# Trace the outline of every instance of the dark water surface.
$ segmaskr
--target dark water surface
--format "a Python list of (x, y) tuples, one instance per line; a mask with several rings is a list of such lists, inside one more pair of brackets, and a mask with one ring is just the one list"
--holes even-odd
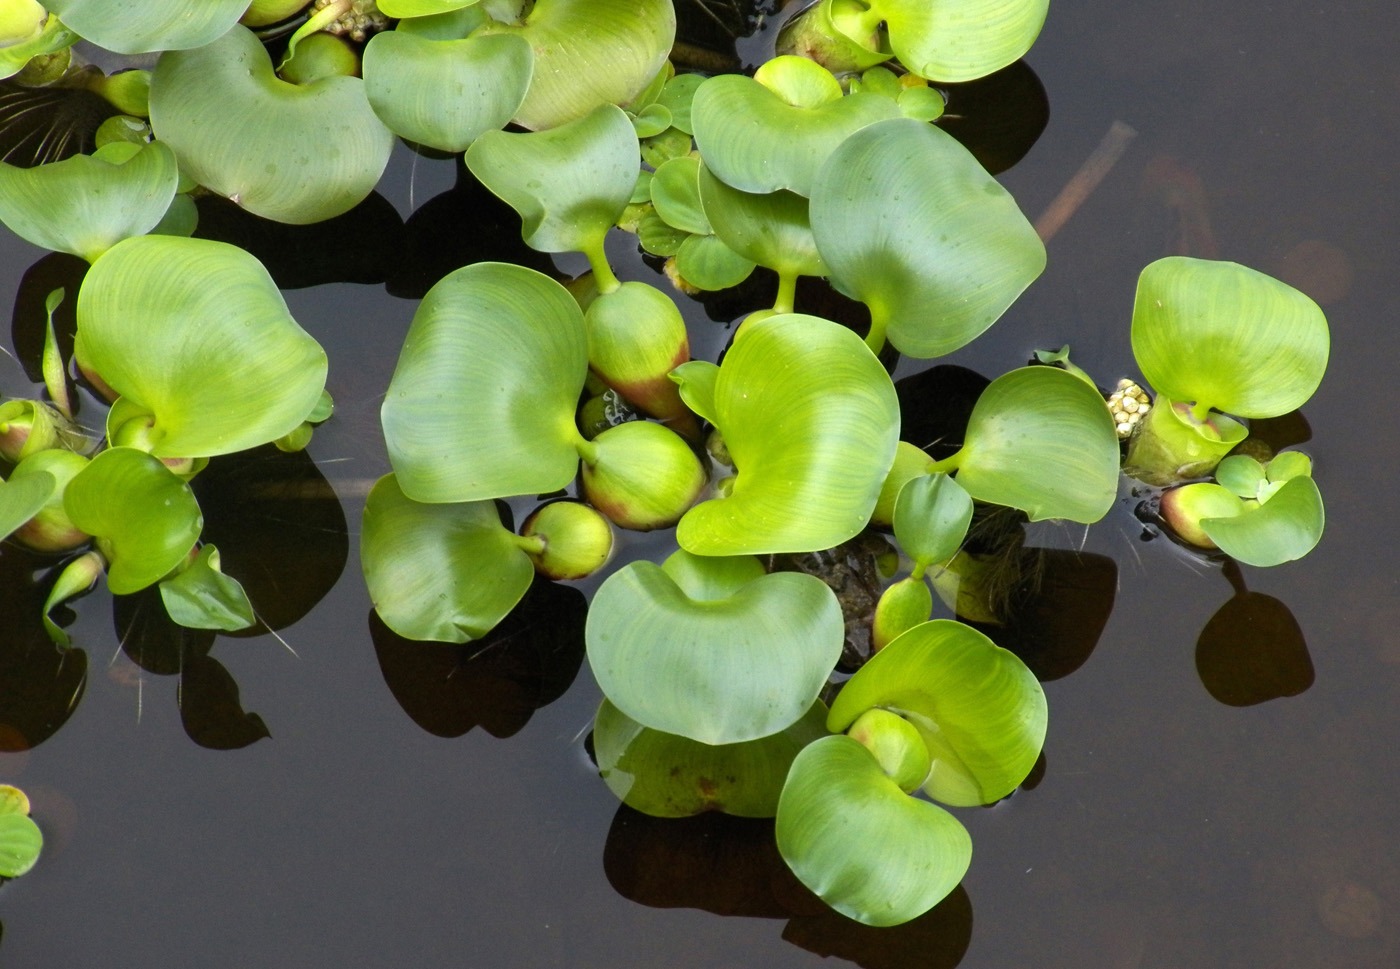
[[(1153, 258), (1185, 249), (1242, 262), (1292, 281), (1325, 305), (1334, 338), (1329, 374), (1305, 412), (1329, 523), (1321, 546), (1300, 563), (1243, 573), (1248, 589), (1286, 604), (1307, 643), (1304, 657), (1278, 634), (1196, 642), (1233, 590), (1221, 571), (1141, 534), (1130, 495), (1098, 526), (1036, 529), (1033, 538), (1116, 560), (1117, 601), (1094, 651), (1062, 662), (1046, 685), (1052, 719), (1039, 783), (994, 808), (956, 812), (973, 833), (974, 863), (961, 889), (922, 921), (881, 935), (817, 913), (772, 864), (771, 830), (744, 824), (654, 824), (620, 809), (590, 764), (583, 743), (600, 695), (585, 667), (563, 696), (523, 719), (578, 660), (569, 643), (552, 645), (552, 671), (529, 649), (506, 660), (487, 653), (452, 673), (446, 653), (418, 669), (371, 624), (356, 551), (364, 487), (387, 469), (376, 412), (415, 303), (372, 283), (290, 289), (293, 315), (328, 348), (338, 413), (309, 446), (350, 524), (341, 579), (282, 637), (218, 638), (211, 651), (271, 737), (227, 752), (195, 744), (239, 740), (229, 729), (227, 680), (203, 657), (208, 642), (136, 662), (120, 646), (105, 592), (81, 599), (71, 631), (87, 665), (86, 688), (68, 723), (30, 751), (0, 755), (0, 779), (26, 788), (49, 843), (34, 872), (0, 888), (4, 967), (545, 967), (643, 969), (818, 966), (831, 951), (879, 967), (1395, 969), (1400, 959), (1400, 623), (1391, 496), (1399, 471), (1392, 369), (1400, 354), (1400, 204), (1393, 150), (1400, 145), (1400, 72), (1393, 55), (1400, 24), (1390, 3), (1057, 0), (1029, 62), (1050, 94), (1051, 124), (1029, 156), (1001, 179), (1034, 219), (1117, 120), (1138, 132), (1121, 161), (1049, 245), (1049, 269), (988, 335), (947, 360), (993, 375), (1022, 364), (1033, 348), (1072, 343), (1076, 361), (1106, 384), (1133, 371), (1128, 332), (1136, 273)], [(288, 500), (269, 586), (329, 584), (346, 544), (325, 499)], [(399, 153), (381, 191), (404, 214), (452, 185), (452, 164)], [(5, 235), (0, 283), (8, 294), (42, 253)], [(701, 901), (693, 874), (699, 858), (734, 875)], [(1281, 669), (1299, 695), (1239, 706)], [(34, 394), (17, 363), (0, 358), (0, 387), (9, 397)], [(724, 330), (695, 311), (700, 348), (718, 348)], [(635, 541), (639, 550), (665, 552), (665, 536)], [(0, 572), (29, 568), (7, 547)], [(517, 687), (489, 685), (515, 662)], [(656, 280), (637, 260), (620, 274)], [(252, 529), (232, 521), (225, 546)]]

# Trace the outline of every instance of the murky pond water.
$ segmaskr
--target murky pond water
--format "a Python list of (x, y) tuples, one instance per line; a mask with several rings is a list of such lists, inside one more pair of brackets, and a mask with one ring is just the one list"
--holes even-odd
[[(415, 303), (374, 282), (290, 288), (293, 315), (328, 348), (338, 417), (318, 431), (308, 452), (337, 495), (345, 527), (315, 473), (295, 461), (277, 473), (268, 512), (235, 486), (223, 486), (229, 541), (264, 539), (266, 587), (320, 598), (280, 634), (122, 650), (121, 635), (142, 622), (98, 592), (77, 603), (69, 666), (28, 672), (73, 690), (85, 659), (86, 685), (70, 719), (30, 751), (0, 754), (0, 779), (27, 789), (49, 842), (36, 870), (0, 889), (4, 966), (438, 966), (642, 969), (817, 966), (826, 954), (877, 967), (1332, 967), (1394, 969), (1400, 958), (1400, 580), (1387, 557), (1400, 535), (1388, 503), (1399, 460), (1400, 422), (1392, 409), (1400, 208), (1392, 150), (1400, 142), (1394, 13), (1385, 4), (1245, 3), (1058, 1), (1029, 60), (1051, 99), (1051, 123), (1030, 154), (1000, 178), (1034, 219), (1118, 121), (1137, 131), (1117, 164), (1049, 243), (1049, 269), (987, 336), (945, 360), (993, 375), (1022, 364), (1033, 349), (1071, 342), (1077, 362), (1106, 383), (1133, 371), (1127, 329), (1137, 271), (1157, 256), (1182, 251), (1236, 260), (1290, 280), (1324, 304), (1334, 339), (1328, 377), (1304, 411), (1329, 520), (1322, 544), (1302, 562), (1245, 573), (1233, 627), (1202, 637), (1208, 623), (1238, 592), (1219, 570), (1143, 534), (1129, 493), (1093, 528), (1038, 527), (1031, 540), (1107, 557), (1117, 564), (1112, 614), (1091, 653), (1044, 661), (1052, 722), (1038, 783), (994, 808), (957, 812), (974, 836), (974, 861), (961, 889), (926, 917), (900, 930), (867, 931), (821, 911), (783, 873), (762, 823), (655, 822), (620, 808), (593, 770), (583, 743), (600, 696), (569, 634), (505, 643), (470, 660), (429, 646), (411, 657), (372, 620), (355, 549), (365, 487), (387, 469), (376, 411)], [(381, 191), (405, 215), (452, 187), (453, 165), (400, 153)], [(9, 294), (43, 254), (5, 234), (0, 285)], [(472, 258), (479, 239), (450, 239), (420, 263)], [(716, 353), (726, 333), (696, 307), (701, 350)], [(0, 359), (0, 390), (31, 394), (20, 366)], [(331, 233), (305, 254), (303, 283), (340, 240)], [(1272, 676), (1300, 694), (1245, 706)], [(1307, 645), (1301, 651), (1263, 594), (1285, 605)], [(0, 573), (10, 577), (34, 564), (5, 548)], [(0, 692), (27, 690), (7, 658)], [(577, 614), (576, 595), (545, 604), (550, 615)], [(389, 288), (405, 296), (426, 283), (407, 274)], [(619, 261), (633, 278), (657, 278), (640, 260)], [(639, 551), (664, 551), (665, 535), (635, 540)], [(226, 747), (263, 728), (271, 737), (228, 751)]]

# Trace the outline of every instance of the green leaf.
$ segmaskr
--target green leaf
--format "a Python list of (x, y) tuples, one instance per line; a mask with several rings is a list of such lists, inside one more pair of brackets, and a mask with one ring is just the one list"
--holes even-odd
[(373, 110), (389, 129), (404, 139), (448, 152), (462, 152), (484, 132), (504, 127), (522, 105), (532, 72), (533, 52), (527, 42), (516, 36), (480, 36), (457, 40), (432, 40), (396, 30), (376, 34), (364, 49), (362, 70), (366, 95)]
[(535, 569), (516, 536), (503, 526), (493, 501), (435, 504), (417, 503), (404, 495), (393, 473), (380, 479), (369, 493), (363, 515), (360, 551), (365, 578), (373, 606), (388, 627), (401, 636), (417, 640), (459, 643), (482, 638), (511, 611), (529, 588)]
[[(430, 4), (440, 12), (428, 13), (404, 17), (395, 28), (396, 32), (433, 40), (461, 40), (492, 19), (482, 8), (478, 0), (466, 0), (471, 6), (461, 6), (461, 0), (421, 0), (425, 7)], [(395, 7), (415, 0), (399, 0)], [(390, 16), (401, 16), (387, 13), (381, 3), (380, 10)], [(456, 3), (456, 9), (451, 9), (447, 4)]]
[(624, 111), (613, 105), (602, 105), (580, 119), (552, 130), (522, 133), (485, 132), (466, 153), (466, 165), (483, 184), (521, 215), (524, 242), (543, 252), (586, 251), (601, 244), (602, 235), (617, 222), (626, 207), (637, 178), (640, 156), (635, 132)]
[(324, 388), (327, 366), (325, 351), (292, 318), (275, 283), (255, 256), (227, 243), (167, 236), (142, 236), (116, 244), (90, 269), (78, 294), (75, 354), (83, 369), (96, 372), (134, 408), (154, 420), (152, 453), (159, 457), (201, 457), (240, 451), (280, 438), (295, 429), (315, 407)]
[(917, 571), (948, 560), (957, 552), (965, 537), (973, 516), (973, 499), (956, 480), (944, 474), (935, 473), (922, 476), (906, 483), (900, 491), (896, 503), (893, 524), (896, 539), (907, 555), (915, 561)]
[(706, 169), (701, 169), (698, 180), (700, 199), (704, 207), (704, 214), (715, 235), (741, 257), (785, 275), (824, 276), (829, 271), (817, 248), (808, 217), (808, 199), (791, 192), (783, 191), (760, 195), (742, 192), (727, 185)]
[(876, 604), (871, 631), (872, 645), (875, 650), (881, 649), (908, 630), (930, 619), (932, 611), (932, 594), (924, 578), (910, 576), (887, 587)]
[(1311, 299), (1284, 283), (1237, 264), (1184, 257), (1166, 257), (1146, 266), (1139, 279), (1132, 325), (1132, 349), (1142, 373), (1155, 389), (1173, 399), (1253, 419), (1279, 416), (1302, 406), (1319, 386), (1328, 361), (1330, 338), (1325, 316)]
[(726, 599), (738, 593), (743, 587), (767, 574), (762, 562), (754, 556), (697, 556), (679, 548), (661, 563), (662, 568), (687, 597), (696, 601), (710, 601)]
[(394, 18), (409, 18), (431, 16), (446, 13), (477, 4), (480, 0), (378, 0), (377, 7), (386, 16)]
[(700, 161), (693, 155), (668, 160), (656, 169), (650, 183), (650, 198), (658, 214), (671, 226), (689, 233), (707, 235), (713, 231), (701, 206), (699, 183)]
[(647, 205), (645, 213), (639, 221), (637, 228), (639, 243), (646, 252), (663, 257), (675, 255), (691, 235), (669, 225), (656, 212), (653, 206)]
[(108, 586), (115, 595), (135, 593), (160, 580), (182, 562), (193, 548), (202, 529), (203, 517), (188, 484), (170, 471), (157, 458), (131, 447), (113, 447), (99, 454), (67, 484), (64, 509), (76, 527), (94, 536), (109, 564)]
[(813, 186), (810, 219), (818, 247), (837, 289), (867, 304), (872, 316), (871, 346), (881, 346), (885, 336), (903, 354), (924, 358), (945, 355), (971, 341), (995, 322), (1045, 267), (1045, 248), (1014, 200), (955, 139), (938, 128), (906, 117), (874, 124), (855, 133), (832, 153)]
[(820, 167), (839, 145), (855, 132), (875, 122), (899, 117), (896, 103), (873, 94), (855, 94), (807, 107), (794, 105), (753, 78), (735, 74), (715, 76), (704, 82), (694, 94), (691, 113), (695, 139), (707, 168), (720, 180), (741, 191), (760, 194), (784, 190), (811, 197)]
[(0, 48), (0, 79), (8, 78), (20, 72), (34, 58), (56, 53), (66, 49), (81, 39), (76, 32), (66, 27), (57, 16), (50, 13), (40, 34), (23, 42)]
[(921, 77), (948, 82), (961, 82), (985, 76), (1018, 60), (1029, 50), (1043, 27), (1049, 0), (947, 0), (933, 4), (922, 0), (870, 0), (868, 18), (884, 22), (890, 47), (902, 65)]
[(536, 66), (528, 93), (514, 121), (527, 129), (553, 128), (583, 116), (602, 104), (624, 105), (633, 101), (650, 83), (665, 64), (674, 41), (676, 22), (672, 0), (537, 0), (522, 24), (490, 23), (479, 29), (476, 36), (514, 32), (529, 42), (536, 52)]
[(46, 471), (37, 471), (12, 481), (0, 481), (0, 541), (8, 537), (32, 518), (42, 509), (57, 489), (58, 483), (54, 476)]
[(182, 626), (199, 629), (239, 630), (253, 626), (257, 619), (241, 583), (221, 571), (219, 554), (215, 546), (209, 544), (202, 547), (194, 561), (177, 575), (162, 581), (159, 586), (162, 599), (170, 618)]
[(370, 108), (362, 79), (342, 76), (327, 77), (305, 85), (288, 84), (276, 76), (267, 52), (252, 32), (239, 25), (210, 45), (189, 51), (167, 51), (156, 64), (151, 87), (151, 122), (156, 135), (173, 149), (183, 173), (254, 214), (285, 223), (302, 224), (324, 221), (352, 209), (370, 194), (385, 169), (395, 138)]
[(15, 878), (27, 873), (37, 861), (44, 845), (42, 832), (32, 819), (21, 813), (7, 811), (0, 814), (0, 878)]
[(1254, 499), (1259, 496), (1260, 485), (1267, 481), (1264, 465), (1249, 455), (1239, 454), (1230, 456), (1222, 460), (1216, 469), (1216, 482), (1241, 498)]
[(1286, 451), (1277, 454), (1269, 461), (1265, 470), (1268, 482), (1272, 484), (1279, 484), (1298, 476), (1311, 476), (1312, 464), (1310, 457), (1306, 453), (1295, 451)]
[(816, 700), (801, 719), (782, 731), (761, 739), (733, 744), (712, 745), (644, 727), (621, 712), (605, 698), (594, 722), (593, 744), (599, 770), (608, 788), (630, 807), (656, 817), (684, 817), (714, 810), (737, 816), (767, 818), (776, 813), (779, 796), (792, 761), (805, 745), (828, 734), (824, 726), (826, 706)]
[(705, 501), (688, 511), (678, 526), (677, 541), (695, 554), (718, 555), (813, 551), (832, 547), (856, 535), (867, 523), (894, 457), (899, 427), (898, 403), (888, 374), (855, 333), (828, 320), (797, 314), (784, 314), (745, 324), (720, 366), (713, 392), (713, 421), (719, 428), (738, 472), (729, 496)]
[(5, 784), (0, 784), (0, 815), (12, 814), (27, 815), (31, 812), (30, 802), (26, 794), (21, 790), (11, 785)]
[(684, 240), (676, 253), (676, 268), (682, 279), (702, 290), (717, 291), (730, 288), (744, 281), (753, 271), (755, 264), (737, 253), (714, 235), (691, 235)]
[(133, 154), (124, 157), (121, 146), (98, 149), (93, 155), (75, 155), (65, 160), (23, 169), (0, 162), (0, 220), (19, 236), (40, 247), (74, 254), (91, 262), (122, 239), (147, 233), (160, 222), (175, 195), (178, 173), (174, 154), (161, 142), (153, 142), (137, 148)]
[(902, 115), (924, 122), (932, 122), (941, 117), (946, 108), (946, 102), (942, 95), (935, 89), (923, 85), (902, 89), (897, 100)]
[(1201, 519), (1201, 528), (1220, 549), (1241, 562), (1258, 567), (1268, 567), (1301, 558), (1317, 545), (1324, 530), (1325, 514), (1320, 492), (1310, 475), (1288, 478), (1265, 502), (1237, 516)]
[(248, 6), (248, 0), (45, 0), (45, 5), (71, 29), (98, 46), (123, 54), (195, 48), (210, 44), (233, 27)]
[(1056, 517), (1089, 524), (1100, 519), (1112, 505), (1117, 493), (1119, 450), (1113, 421), (1100, 394), (1080, 378), (1058, 368), (1036, 366), (1017, 369), (994, 380), (981, 394), (970, 416), (963, 449), (931, 470), (957, 469), (957, 483), (975, 499), (1024, 510), (1033, 522)]
[(865, 528), (893, 459), (899, 431), (899, 404), (886, 370), (852, 331), (814, 315), (784, 314), (745, 324), (721, 365), (714, 385), (714, 417), (738, 471), (730, 495), (701, 503), (683, 517), (675, 536), (681, 547), (700, 555), (740, 555), (744, 553), (811, 552), (839, 545)]
[(653, 137), (667, 131), (671, 126), (671, 116), (668, 109), (661, 105), (653, 103), (648, 105), (638, 113), (630, 115), (633, 122), (635, 132), (639, 138)]
[(693, 599), (668, 572), (650, 562), (636, 561), (610, 576), (597, 591), (585, 627), (591, 667), (605, 695), (623, 712), (644, 726), (711, 744), (736, 743), (767, 736), (789, 727), (807, 712), (838, 658), (844, 639), (844, 623), (836, 596), (820, 579), (800, 573), (774, 573), (751, 579), (725, 599)]
[(671, 123), (674, 128), (686, 134), (693, 134), (692, 113), (693, 99), (696, 91), (706, 79), (702, 74), (678, 74), (667, 81), (658, 98), (657, 103), (667, 108), (671, 115)]
[(795, 759), (780, 798), (775, 833), (780, 854), (800, 880), (835, 910), (866, 925), (885, 926), (907, 922), (932, 908), (959, 884), (971, 861), (971, 838), (961, 824), (942, 808), (906, 795), (859, 742), (847, 736), (832, 736), (808, 745)]
[(70, 635), (53, 621), (52, 612), (56, 606), (91, 590), (106, 568), (106, 561), (99, 551), (89, 551), (66, 563), (50, 590), (42, 607), (41, 618), (42, 624), (51, 641), (61, 649), (66, 650), (72, 646)]
[(670, 378), (678, 384), (682, 400), (690, 410), (712, 424), (715, 423), (714, 389), (719, 375), (719, 367), (707, 361), (692, 360), (677, 367), (671, 371)]
[(992, 803), (1011, 793), (1026, 777), (1040, 754), (1047, 726), (1047, 706), (1039, 683), (1021, 660), (969, 626), (952, 620), (933, 620), (910, 629), (872, 657), (845, 685), (832, 705), (827, 725), (833, 732), (846, 729), (865, 711), (878, 706), (902, 714), (918, 728), (935, 762), (924, 789), (932, 798), (958, 807)]
[(429, 289), (415, 314), (380, 413), (390, 459), (404, 493), (421, 502), (456, 502), (556, 491), (574, 479), (578, 466), (574, 413), (587, 373), (587, 336), (578, 302), (559, 284), (534, 270), (503, 263), (478, 263), (454, 271)]

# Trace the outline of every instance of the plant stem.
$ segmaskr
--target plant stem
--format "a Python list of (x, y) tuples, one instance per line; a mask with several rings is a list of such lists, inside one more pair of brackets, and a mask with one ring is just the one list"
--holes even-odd
[(888, 313), (880, 306), (870, 306), (871, 318), (870, 328), (864, 341), (877, 356), (884, 347), (886, 326), (888, 321)]
[(1209, 403), (1204, 401), (1198, 401), (1192, 404), (1190, 412), (1192, 419), (1199, 424), (1203, 424), (1208, 420), (1210, 409)]
[(946, 474), (958, 469), (961, 465), (965, 447), (960, 449), (952, 455), (944, 459), (930, 462), (925, 469), (925, 474), (942, 473)]
[(604, 244), (606, 228), (585, 241), (582, 251), (590, 263), (595, 283), (600, 294), (608, 294), (618, 289), (621, 284), (613, 272), (607, 259)]
[(576, 433), (574, 444), (575, 448), (583, 462), (591, 468), (595, 466), (598, 460), (598, 449), (595, 443), (584, 438), (581, 433)]
[(795, 294), (798, 277), (797, 273), (780, 273), (778, 290), (773, 307), (774, 313), (792, 313), (794, 309)]
[(541, 535), (526, 536), (512, 535), (515, 545), (529, 554), (536, 555), (543, 554), (547, 547), (547, 540)]

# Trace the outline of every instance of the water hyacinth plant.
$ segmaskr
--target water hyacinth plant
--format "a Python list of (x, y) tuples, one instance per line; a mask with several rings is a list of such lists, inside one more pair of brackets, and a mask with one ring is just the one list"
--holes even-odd
[[(582, 253), (590, 270), (577, 279), (491, 258), (451, 267), (419, 292), (379, 415), (390, 472), (370, 488), (361, 520), (360, 561), (383, 638), (458, 644), (491, 642), (537, 583), (600, 576), (612, 563), (619, 530), (660, 531), (666, 557), (622, 562), (597, 585), (585, 626), (586, 656), (603, 695), (593, 745), (604, 782), (629, 806), (667, 818), (713, 810), (774, 819), (778, 850), (797, 877), (835, 910), (874, 927), (913, 920), (950, 894), (971, 864), (971, 837), (951, 812), (1011, 796), (1037, 763), (1049, 724), (1045, 697), (1028, 664), (966, 623), (934, 616), (934, 589), (976, 572), (967, 550), (977, 519), (1097, 521), (1115, 505), (1122, 468), (1153, 485), (1216, 474), (1161, 497), (1162, 514), (1183, 539), (1258, 566), (1301, 557), (1320, 539), (1324, 513), (1304, 455), (1224, 456), (1248, 437), (1245, 421), (1290, 412), (1312, 395), (1327, 363), (1327, 325), (1315, 305), (1283, 284), (1231, 263), (1171, 258), (1144, 269), (1132, 318), (1133, 352), (1157, 399), (1131, 433), (1125, 458), (1106, 396), (1061, 353), (988, 381), (941, 458), (901, 438), (901, 400), (889, 372), (893, 355), (932, 360), (962, 348), (994, 324), (1046, 268), (1046, 248), (1014, 199), (941, 121), (948, 87), (1004, 69), (1027, 51), (1045, 18), (1046, 0), (821, 0), (788, 21), (775, 56), (750, 75), (679, 73), (669, 59), (677, 25), (672, 0), (171, 0), (136, 6), (88, 0), (0, 3), (0, 57), (54, 57), (80, 36), (117, 52), (159, 52), (153, 69), (95, 90), (122, 114), (92, 153), (25, 168), (0, 163), (0, 220), (31, 243), (84, 258), (72, 363), (108, 406), (85, 436), (66, 397), (73, 375), (54, 338), (44, 358), (48, 398), (0, 403), (0, 533), (63, 560), (43, 610), (46, 630), (68, 644), (51, 610), (105, 577), (119, 597), (156, 588), (170, 618), (188, 628), (229, 631), (256, 625), (253, 598), (221, 567), (236, 549), (204, 540), (205, 515), (190, 480), (255, 447), (301, 448), (330, 413), (327, 354), (293, 319), (272, 276), (250, 252), (195, 234), (194, 194), (222, 197), (252, 218), (302, 226), (346, 216), (372, 194), (398, 137), (424, 153), (448, 153), (519, 217), (519, 241), (539, 254)], [(686, 319), (671, 293), (735, 288), (759, 267), (777, 276), (771, 301), (749, 306), (721, 360), (693, 359)], [(793, 558), (825, 555), (866, 536), (890, 559), (867, 617)], [(798, 279), (818, 276), (869, 316), (854, 327), (799, 308)], [(620, 278), (607, 253), (630, 231), (672, 282)], [(873, 645), (850, 658), (853, 627)]]

